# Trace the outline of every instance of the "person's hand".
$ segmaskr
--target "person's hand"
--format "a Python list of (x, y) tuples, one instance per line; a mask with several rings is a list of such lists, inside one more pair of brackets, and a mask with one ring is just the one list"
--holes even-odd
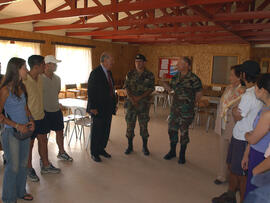
[(137, 109), (138, 105), (138, 101), (137, 103), (134, 96), (133, 96), (129, 98), (133, 106), (135, 106)]
[(18, 124), (16, 129), (23, 134), (24, 134), (28, 133), (29, 129), (27, 126), (27, 124)]
[(35, 123), (32, 121), (31, 121), (27, 123), (28, 129), (33, 132), (35, 129)]
[(135, 103), (138, 103), (141, 99), (141, 97), (139, 96), (134, 96), (133, 99)]
[(243, 170), (248, 170), (248, 155), (246, 155), (244, 154), (241, 164)]
[(96, 116), (98, 114), (98, 110), (96, 109), (90, 109), (90, 113)]
[(162, 80), (166, 80), (167, 78), (167, 73), (164, 73), (161, 78)]
[(245, 139), (248, 140), (248, 137), (254, 132), (252, 131), (248, 132), (245, 134)]

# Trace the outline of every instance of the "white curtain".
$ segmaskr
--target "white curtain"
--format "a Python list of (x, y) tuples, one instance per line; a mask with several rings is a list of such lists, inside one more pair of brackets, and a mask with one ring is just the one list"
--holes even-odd
[(28, 57), (34, 54), (40, 55), (40, 43), (23, 42), (17, 41), (11, 43), (11, 41), (5, 40), (0, 40), (0, 53), (1, 70), (1, 74), (5, 74), (8, 61), (13, 57), (17, 57), (25, 59), (27, 64)]
[(76, 84), (85, 83), (87, 82), (89, 75), (92, 69), (91, 53), (91, 49), (90, 48), (78, 47), (70, 46), (56, 45), (56, 58), (63, 61), (60, 63), (58, 63), (56, 74), (60, 76), (61, 80), (61, 85), (63, 89), (65, 85), (66, 84)]

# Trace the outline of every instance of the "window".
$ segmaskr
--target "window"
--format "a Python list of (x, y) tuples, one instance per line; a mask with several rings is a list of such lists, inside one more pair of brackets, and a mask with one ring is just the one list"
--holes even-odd
[(60, 45), (56, 45), (56, 58), (60, 60), (62, 60), (62, 62), (58, 64), (57, 70), (56, 73), (61, 79), (61, 84), (62, 88), (67, 84), (78, 84), (87, 82), (90, 73), (92, 69), (91, 54), (91, 49), (89, 48), (79, 47)]
[(1, 56), (0, 54), (1, 69), (1, 73), (4, 74), (5, 74), (7, 65), (9, 60), (13, 57), (19, 57), (25, 59), (27, 64), (28, 57), (34, 54), (40, 55), (40, 43), (23, 42), (15, 41), (0, 40), (0, 50)]
[(230, 70), (231, 67), (238, 64), (238, 57), (236, 56), (214, 56), (213, 58), (212, 77), (212, 84), (229, 84), (229, 80)]

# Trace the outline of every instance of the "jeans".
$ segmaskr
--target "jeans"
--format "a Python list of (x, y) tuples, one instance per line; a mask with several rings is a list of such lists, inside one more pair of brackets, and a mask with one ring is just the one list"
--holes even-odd
[(21, 198), (25, 195), (26, 191), (27, 166), (29, 150), (30, 142), (30, 138), (23, 140), (19, 140), (13, 136), (13, 129), (7, 127), (2, 134), (2, 144), (6, 160), (7, 161), (5, 166), (3, 182), (2, 199), (4, 203), (12, 203), (16, 202), (17, 198)]
[(245, 199), (244, 203), (270, 203), (270, 171), (260, 174), (257, 175), (253, 177), (251, 182), (258, 187), (258, 188), (253, 191), (249, 193)]

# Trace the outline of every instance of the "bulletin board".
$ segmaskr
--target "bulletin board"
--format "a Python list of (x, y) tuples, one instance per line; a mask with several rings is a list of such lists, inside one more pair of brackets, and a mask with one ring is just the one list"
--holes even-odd
[[(171, 78), (177, 73), (176, 66), (176, 65), (178, 61), (182, 56), (180, 57), (160, 57), (159, 60), (159, 66), (158, 77), (161, 78), (165, 74), (166, 78)], [(191, 59), (192, 63), (193, 61), (193, 57), (187, 57)], [(191, 68), (192, 70), (192, 65)]]
[(159, 58), (159, 70), (158, 74), (159, 78), (162, 78), (163, 75), (166, 74), (166, 78), (170, 78), (174, 76), (177, 72), (176, 67), (177, 61), (178, 61), (180, 57), (170, 57), (166, 58)]

